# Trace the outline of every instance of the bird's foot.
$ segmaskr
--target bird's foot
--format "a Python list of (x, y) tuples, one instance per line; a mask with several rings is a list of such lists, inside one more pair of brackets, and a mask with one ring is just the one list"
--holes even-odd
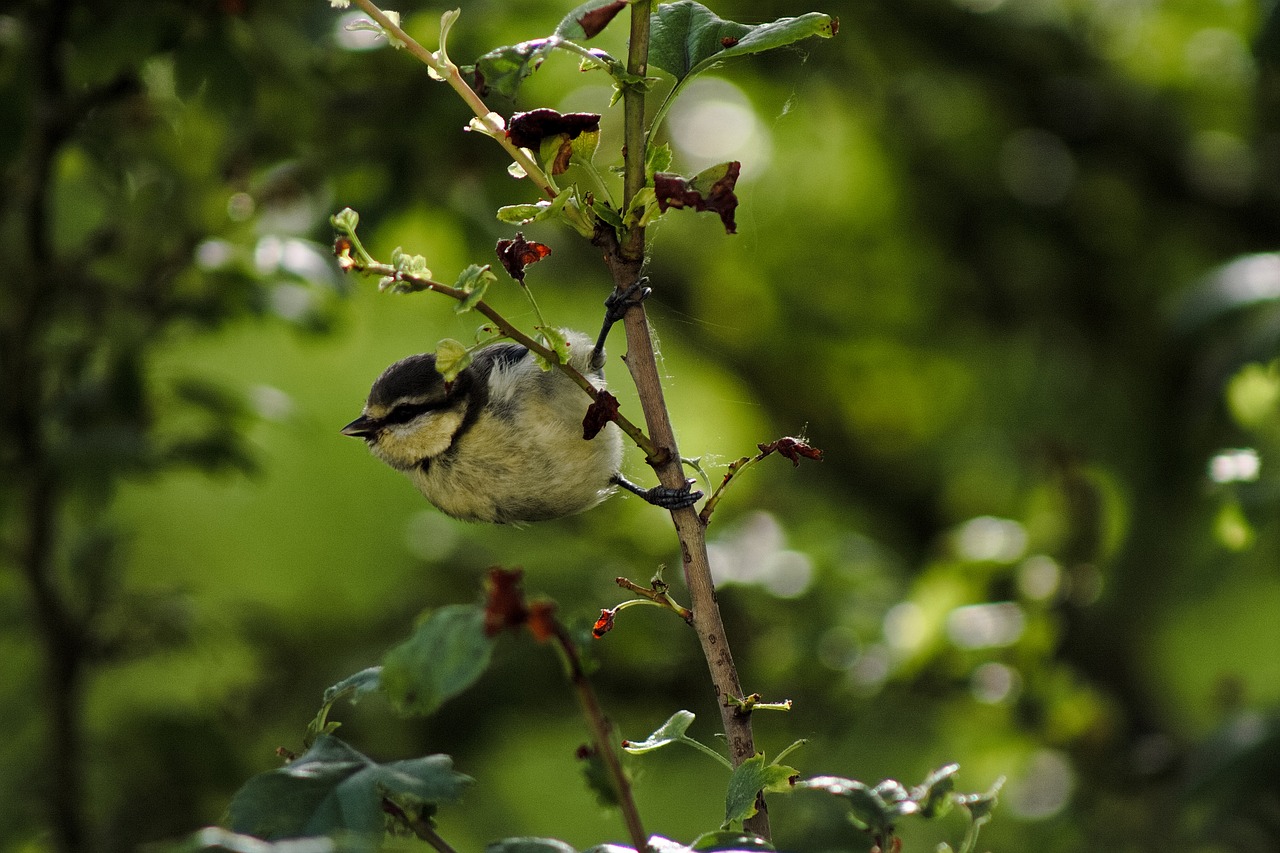
[(620, 475), (615, 475), (613, 482), (617, 485), (638, 496), (650, 504), (669, 510), (681, 509), (691, 506), (703, 497), (703, 492), (691, 489), (695, 481), (691, 479), (687, 480), (684, 485), (678, 488), (673, 488), (662, 485), (658, 485), (648, 489), (641, 488)]

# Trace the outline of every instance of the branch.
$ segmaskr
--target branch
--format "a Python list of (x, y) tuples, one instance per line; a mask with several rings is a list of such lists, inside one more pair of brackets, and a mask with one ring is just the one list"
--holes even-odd
[(591, 732), (593, 746), (603, 762), (617, 794), (619, 807), (633, 845), (639, 853), (646, 853), (649, 849), (647, 838), (630, 786), (617, 751), (611, 723), (604, 714), (588, 678), (576, 645), (565, 627), (554, 615), (554, 604), (542, 603), (531, 606), (530, 627), (536, 638), (542, 632), (555, 643), (567, 667), (569, 679), (574, 688)]
[[(744, 696), (718, 607), (706, 548), (705, 527), (693, 506), (670, 512), (681, 544), (684, 571), (693, 611), (693, 624), (711, 675), (732, 761), (735, 767), (756, 754), (750, 714), (735, 710), (726, 699)], [(649, 460), (660, 482), (673, 489), (684, 485), (685, 478), (658, 371), (656, 357), (643, 303), (632, 305), (623, 318), (629, 348), (625, 360), (637, 388), (650, 437), (661, 452)], [(624, 211), (645, 183), (645, 92), (636, 86), (624, 88)], [(645, 247), (644, 229), (636, 227), (629, 230), (626, 245), (620, 245), (612, 229), (598, 228), (593, 242), (602, 249), (617, 292), (624, 293), (639, 280)], [(642, 77), (647, 73), (650, 36), (650, 0), (639, 0), (632, 5), (628, 73)], [(758, 813), (744, 823), (744, 829), (767, 838), (771, 835), (763, 796), (757, 798)]]

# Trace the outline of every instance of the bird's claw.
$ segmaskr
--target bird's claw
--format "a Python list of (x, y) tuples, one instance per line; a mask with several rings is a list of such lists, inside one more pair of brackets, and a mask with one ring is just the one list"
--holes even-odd
[(702, 491), (692, 489), (695, 480), (689, 478), (682, 487), (672, 488), (661, 485), (655, 486), (645, 491), (641, 497), (651, 504), (669, 510), (681, 509), (691, 506), (703, 497)]
[(651, 295), (652, 289), (647, 285), (648, 277), (642, 277), (621, 292), (615, 291), (611, 292), (604, 302), (606, 310), (606, 321), (611, 325), (622, 319), (630, 307), (640, 304)]
[(612, 479), (615, 484), (638, 496), (650, 504), (669, 510), (682, 509), (691, 506), (703, 497), (703, 492), (691, 489), (696, 480), (688, 479), (683, 486), (676, 488), (658, 485), (648, 489), (642, 489), (619, 474)]
[(622, 292), (615, 290), (605, 300), (605, 317), (593, 353), (592, 364), (602, 366), (605, 343), (612, 326), (623, 318), (628, 310), (633, 306), (641, 304), (653, 291), (647, 286), (648, 278), (643, 276)]

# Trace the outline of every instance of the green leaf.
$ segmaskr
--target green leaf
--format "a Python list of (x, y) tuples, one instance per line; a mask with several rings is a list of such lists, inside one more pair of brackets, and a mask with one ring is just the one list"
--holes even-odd
[(421, 255), (412, 255), (403, 251), (401, 247), (396, 247), (391, 254), (391, 264), (398, 271), (418, 278), (427, 279), (432, 278), (432, 272), (428, 267), (425, 257)]
[(484, 853), (577, 853), (576, 849), (567, 843), (555, 839), (528, 837), (519, 837), (499, 840), (486, 845)]
[(494, 640), (485, 633), (483, 608), (473, 605), (449, 605), (433, 612), (418, 624), (411, 638), (388, 652), (383, 661), (382, 684), (390, 700), (406, 713), (430, 714), (446, 700), (469, 687), (488, 668)]
[(348, 206), (332, 216), (330, 220), (332, 226), (337, 230), (349, 236), (356, 231), (359, 221), (359, 214)]
[(437, 345), (435, 352), (436, 361), (435, 365), (437, 370), (448, 383), (456, 379), (458, 374), (470, 364), (472, 359), (471, 352), (459, 341), (452, 339), (442, 339)]
[(659, 5), (652, 16), (650, 63), (673, 74), (678, 82), (697, 74), (726, 59), (780, 48), (813, 36), (828, 38), (835, 34), (839, 24), (830, 16), (816, 12), (793, 18), (782, 18), (769, 23), (752, 26), (721, 19), (706, 7), (692, 0), (681, 0), (675, 3)]
[(695, 714), (686, 710), (680, 710), (675, 713), (660, 727), (648, 736), (644, 741), (636, 742), (627, 741), (623, 748), (627, 753), (637, 755), (653, 751), (684, 739), (687, 731), (695, 720)]
[(647, 186), (642, 188), (634, 195), (628, 208), (625, 222), (628, 228), (639, 227), (643, 228), (648, 226), (660, 213), (655, 191), (653, 187)]
[(323, 700), (326, 705), (331, 705), (344, 696), (350, 696), (350, 700), (353, 704), (365, 696), (381, 689), (381, 667), (369, 667), (346, 678), (324, 691)]
[(284, 767), (255, 776), (234, 797), (228, 811), (230, 829), (269, 840), (306, 837), (345, 831), (380, 838), (385, 829), (384, 797), (408, 814), (419, 815), (430, 814), (437, 805), (458, 800), (471, 779), (453, 770), (450, 756), (436, 755), (378, 765), (335, 737), (322, 734), (308, 751)]
[(1005, 781), (1003, 776), (997, 779), (988, 791), (981, 794), (972, 794), (955, 797), (956, 802), (968, 811), (974, 823), (980, 825), (990, 820), (991, 814), (998, 803), (999, 793)]
[(952, 802), (950, 795), (954, 788), (954, 777), (960, 766), (953, 763), (933, 771), (920, 785), (912, 789), (911, 798), (919, 804), (920, 813), (924, 818), (929, 819), (946, 814), (950, 809)]
[(668, 143), (661, 144), (651, 144), (646, 153), (646, 183), (651, 185), (656, 173), (669, 171), (673, 158), (672, 151)]
[(596, 217), (606, 224), (612, 227), (618, 233), (620, 241), (626, 235), (622, 217), (616, 209), (606, 201), (597, 198), (591, 208)]
[(742, 821), (757, 813), (756, 800), (758, 792), (787, 791), (792, 787), (792, 781), (799, 773), (793, 768), (784, 765), (766, 764), (763, 753), (759, 753), (744, 761), (734, 771), (728, 784), (724, 825)]
[(497, 218), (506, 223), (520, 225), (546, 220), (560, 215), (566, 203), (572, 195), (572, 187), (567, 187), (558, 193), (554, 199), (540, 201), (533, 204), (520, 204), (501, 207), (497, 212)]
[(523, 42), (519, 44), (496, 48), (478, 58), (475, 65), (464, 70), (473, 77), (473, 87), (482, 97), (492, 92), (514, 100), (523, 81), (535, 71), (561, 39), (552, 37)]
[[(538, 326), (538, 330), (543, 344), (555, 353), (560, 364), (568, 364), (570, 359), (570, 346), (562, 330), (551, 327)], [(535, 358), (544, 371), (553, 369), (555, 365), (535, 353)]]
[(595, 36), (627, 5), (625, 0), (588, 0), (564, 17), (555, 30), (555, 36), (573, 41), (587, 40)]
[(480, 265), (472, 264), (462, 271), (455, 285), (456, 288), (465, 292), (467, 296), (455, 305), (455, 313), (461, 314), (470, 311), (482, 300), (489, 285), (497, 279), (488, 265)]
[(314, 719), (308, 725), (304, 743), (310, 748), (318, 735), (332, 733), (341, 724), (327, 721), (328, 714), (334, 703), (344, 696), (350, 696), (350, 700), (353, 704), (365, 695), (381, 689), (381, 667), (370, 667), (355, 674), (328, 688), (323, 695), (322, 706)]

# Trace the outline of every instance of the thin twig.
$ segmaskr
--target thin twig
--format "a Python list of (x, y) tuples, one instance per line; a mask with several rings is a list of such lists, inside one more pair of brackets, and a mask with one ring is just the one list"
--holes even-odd
[(552, 618), (552, 636), (567, 666), (569, 679), (574, 688), (591, 732), (593, 746), (600, 757), (613, 784), (623, 818), (633, 845), (641, 853), (648, 851), (648, 841), (630, 786), (615, 745), (616, 739), (610, 722), (602, 710), (584, 667), (576, 645), (561, 621)]
[(383, 797), (382, 804), (384, 811), (399, 819), (421, 840), (425, 842), (440, 853), (458, 853), (455, 849), (439, 835), (430, 821), (420, 816), (408, 814), (390, 799)]
[(468, 106), (493, 137), (546, 195), (551, 198), (556, 197), (556, 189), (536, 162), (523, 150), (516, 146), (507, 138), (503, 127), (493, 124), (492, 112), (479, 96), (461, 76), (457, 67), (451, 63), (445, 64), (439, 61), (436, 54), (428, 50), (410, 36), (370, 0), (355, 0), (356, 4), (381, 27), (404, 46), (405, 50), (428, 66), (441, 79), (449, 84)]

